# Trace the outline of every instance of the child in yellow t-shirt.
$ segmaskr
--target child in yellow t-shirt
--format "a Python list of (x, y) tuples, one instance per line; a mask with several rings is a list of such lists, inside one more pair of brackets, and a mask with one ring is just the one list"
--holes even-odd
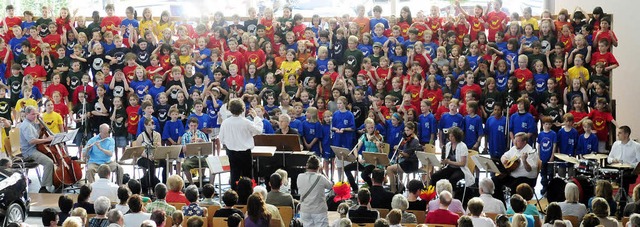
[(56, 112), (54, 112), (54, 108), (53, 103), (50, 99), (45, 102), (45, 113), (42, 114), (42, 118), (44, 122), (48, 129), (50, 129), (54, 134), (57, 133), (64, 131), (64, 125), (63, 120), (60, 114)]
[(15, 109), (15, 113), (14, 118), (20, 121), (21, 117), (20, 112), (25, 106), (31, 106), (38, 107), (38, 104), (36, 100), (32, 98), (32, 86), (25, 85), (22, 89), (23, 98), (19, 99), (16, 103)]

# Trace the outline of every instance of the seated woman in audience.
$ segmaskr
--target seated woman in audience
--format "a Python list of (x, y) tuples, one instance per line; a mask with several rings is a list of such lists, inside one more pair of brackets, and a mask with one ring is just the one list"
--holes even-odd
[(589, 199), (588, 203), (587, 204), (587, 208), (593, 212), (593, 208), (592, 207), (593, 204), (592, 200), (597, 197), (599, 197), (604, 198), (607, 202), (609, 206), (610, 211), (609, 215), (614, 216), (617, 210), (617, 204), (613, 197), (613, 186), (609, 181), (603, 180), (598, 180), (596, 184), (595, 191), (595, 196)]
[[(443, 179), (436, 182), (436, 186), (435, 190), (438, 195), (443, 191), (447, 191), (453, 194), (452, 186), (448, 179)], [(450, 204), (448, 208), (449, 211), (456, 213), (464, 213), (464, 210), (461, 201), (457, 199), (453, 199)], [(434, 199), (428, 203), (427, 210), (428, 211), (430, 211), (437, 210), (440, 204), (440, 202), (438, 199)]]
[(247, 203), (248, 198), (253, 192), (253, 184), (250, 178), (245, 177), (241, 177), (238, 182), (237, 187), (238, 200), (237, 205), (246, 205)]
[(127, 202), (130, 196), (130, 192), (128, 188), (125, 186), (123, 185), (118, 188), (117, 194), (119, 201), (119, 203), (115, 205), (115, 209), (119, 210), (124, 214), (128, 213), (129, 212), (129, 208), (127, 204)]
[(205, 217), (204, 211), (203, 207), (199, 206), (198, 202), (199, 196), (198, 188), (194, 185), (191, 185), (186, 188), (185, 193), (186, 198), (189, 200), (190, 204), (181, 208), (184, 215), (185, 216), (198, 216)]
[(245, 220), (245, 227), (268, 227), (271, 219), (271, 215), (266, 211), (265, 207), (265, 203), (261, 196), (257, 194), (253, 194), (249, 196), (247, 203), (247, 217)]
[(184, 186), (184, 182), (182, 178), (178, 175), (173, 175), (168, 178), (167, 183), (169, 190), (167, 193), (166, 200), (167, 203), (186, 203), (188, 206), (190, 203), (182, 191), (182, 190)]
[(223, 204), (224, 202), (224, 207), (223, 207), (214, 213), (214, 217), (229, 217), (231, 214), (236, 213), (240, 215), (241, 217), (245, 217), (242, 211), (238, 209), (234, 208), (238, 200), (238, 195), (234, 190), (230, 189), (223, 194), (222, 198)]
[(403, 143), (398, 145), (397, 150), (398, 164), (393, 164), (387, 167), (387, 175), (389, 178), (389, 180), (392, 193), (397, 191), (397, 182), (395, 176), (396, 174), (411, 173), (418, 169), (418, 160), (415, 151), (418, 151), (422, 149), (418, 139), (415, 134), (417, 131), (415, 123), (411, 122), (405, 123), (404, 134), (404, 138)]
[(613, 217), (609, 217), (610, 213), (610, 209), (609, 204), (604, 198), (598, 197), (596, 197), (592, 199), (592, 211), (598, 218), (600, 222), (600, 225), (602, 225), (605, 227), (618, 227), (619, 225), (618, 221), (614, 218)]
[(180, 227), (184, 219), (184, 215), (180, 212), (174, 212), (171, 217), (172, 217), (173, 223), (171, 227)]
[(81, 207), (77, 207), (79, 208), (74, 208), (71, 212), (71, 217), (77, 217), (81, 219), (84, 226), (84, 223), (87, 223), (87, 213), (85, 209)]
[[(527, 227), (534, 227), (535, 223), (535, 220), (533, 216), (534, 215), (524, 214), (524, 212), (526, 208), (527, 202), (522, 196), (518, 194), (514, 194), (510, 199), (510, 204), (512, 209), (515, 213), (516, 214), (523, 214), (526, 219)], [(513, 217), (512, 220), (513, 222)]]
[(583, 218), (583, 220), (581, 223), (580, 227), (595, 227), (600, 225), (600, 219), (593, 213), (588, 213), (590, 214), (586, 214)]
[(402, 211), (399, 209), (394, 209), (390, 210), (386, 217), (390, 224), (390, 227), (402, 227), (401, 223), (402, 215)]
[(581, 221), (584, 216), (587, 212), (586, 205), (579, 203), (579, 198), (580, 194), (579, 189), (577, 185), (573, 183), (567, 183), (565, 186), (565, 192), (564, 190), (565, 197), (565, 201), (557, 204), (560, 206), (562, 212), (561, 216), (574, 216), (578, 218), (578, 221)]
[(628, 217), (632, 215), (630, 214), (636, 213), (640, 213), (640, 212), (635, 211), (638, 209), (636, 208), (640, 208), (637, 204), (640, 204), (640, 184), (639, 184), (634, 187), (632, 195), (632, 201), (626, 205), (624, 209), (623, 214), (624, 217)]
[(424, 184), (419, 180), (414, 179), (414, 180), (409, 181), (407, 185), (408, 193), (407, 199), (409, 204), (408, 209), (409, 210), (417, 210), (424, 211), (426, 210), (426, 206), (429, 201), (425, 201), (420, 198), (419, 196), (421, 192), (421, 191), (424, 187)]
[[(340, 204), (339, 204), (336, 211), (341, 216), (333, 222), (330, 226), (333, 227), (340, 227), (341, 225), (341, 220), (343, 219), (347, 219), (348, 221), (347, 215), (350, 208), (348, 203), (344, 202)], [(351, 226), (351, 222), (349, 220), (350, 225), (348, 226)]]
[(141, 196), (137, 194), (135, 194), (130, 197), (128, 201), (128, 205), (130, 209), (130, 213), (124, 215), (124, 221), (125, 225), (123, 226), (140, 226), (141, 224), (144, 220), (148, 220), (150, 218), (150, 214), (143, 211), (142, 206), (143, 205)]
[[(470, 213), (467, 215), (470, 215), (470, 219), (473, 223), (472, 226), (487, 226), (485, 227), (495, 226), (494, 221), (489, 218), (485, 217), (481, 217), (483, 209), (484, 209), (484, 204), (482, 200), (478, 197), (475, 197), (468, 201), (467, 207)], [(459, 222), (460, 224), (460, 219)]]
[[(84, 226), (80, 218), (76, 217), (71, 217), (66, 220), (65, 220), (61, 226), (64, 227), (80, 227)], [(16, 224), (15, 226), (21, 226), (20, 224)], [(11, 226), (13, 225), (8, 225)]]
[(554, 227), (554, 226), (557, 221), (564, 222), (565, 226), (569, 227), (573, 226), (571, 222), (567, 220), (563, 220), (563, 210), (559, 204), (555, 202), (551, 202), (547, 207), (546, 213), (542, 227)]
[(242, 224), (243, 218), (238, 214), (234, 213), (228, 217), (227, 222), (229, 227), (240, 227), (241, 222)]
[(96, 216), (89, 219), (88, 224), (89, 227), (105, 227), (109, 225), (110, 223), (106, 215), (111, 206), (111, 202), (108, 198), (104, 196), (100, 196), (95, 200), (94, 205), (94, 209), (96, 212)]
[(531, 221), (527, 219), (524, 214), (514, 214), (513, 218), (512, 216), (512, 221), (511, 226), (514, 227), (521, 227), (532, 226), (528, 223)]
[(509, 217), (505, 215), (501, 214), (496, 217), (496, 227), (511, 227)]
[(391, 205), (392, 209), (398, 209), (402, 212), (402, 216), (401, 223), (417, 223), (417, 220), (415, 215), (406, 211), (409, 207), (409, 203), (406, 198), (402, 195), (400, 194), (396, 194), (392, 199)]
[[(516, 188), (516, 194), (517, 194), (523, 197), (525, 201), (530, 201), (533, 197), (533, 189), (529, 185), (525, 183), (520, 183)], [(540, 214), (535, 205), (527, 203), (525, 209), (523, 213), (526, 214), (534, 216), (540, 216)], [(510, 208), (510, 209), (507, 210), (507, 214), (514, 214), (514, 210)]]
[(58, 220), (58, 225), (62, 225), (62, 224), (66, 218), (70, 216), (70, 213), (73, 207), (73, 201), (71, 197), (67, 195), (61, 195), (58, 200), (58, 205), (61, 212), (58, 213), (59, 221)]
[(92, 203), (88, 202), (91, 192), (91, 188), (87, 185), (83, 185), (80, 189), (77, 200), (77, 203), (74, 204), (73, 207), (76, 208), (80, 207), (85, 209), (87, 214), (95, 214), (94, 206)]

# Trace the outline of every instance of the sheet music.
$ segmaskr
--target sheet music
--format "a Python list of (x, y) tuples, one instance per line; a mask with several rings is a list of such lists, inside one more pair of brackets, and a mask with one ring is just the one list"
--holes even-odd
[(230, 171), (228, 156), (207, 156), (206, 161), (211, 172), (213, 174), (221, 173)]

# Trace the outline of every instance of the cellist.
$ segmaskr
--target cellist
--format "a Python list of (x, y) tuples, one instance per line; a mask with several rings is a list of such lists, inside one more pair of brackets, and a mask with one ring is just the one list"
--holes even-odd
[(43, 138), (39, 138), (39, 135), (41, 126), (38, 120), (40, 114), (38, 107), (30, 106), (25, 106), (23, 109), (23, 116), (25, 120), (19, 125), (21, 150), (24, 157), (33, 159), (37, 164), (43, 165), (44, 169), (41, 187), (38, 193), (51, 193), (47, 188), (53, 185), (53, 176), (54, 164), (53, 160), (37, 150), (36, 145), (46, 143), (51, 141), (53, 137), (47, 135)]

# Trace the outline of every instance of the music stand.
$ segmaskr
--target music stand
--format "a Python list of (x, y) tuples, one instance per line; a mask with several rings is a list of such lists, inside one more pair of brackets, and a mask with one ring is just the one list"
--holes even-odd
[(75, 138), (76, 135), (78, 131), (77, 129), (75, 130), (71, 130), (67, 132), (61, 132), (53, 135), (53, 138), (51, 142), (50, 141), (50, 145), (56, 145), (61, 143), (65, 143), (68, 141), (70, 141)]
[[(200, 143), (194, 143), (186, 144), (185, 147), (185, 157), (194, 156), (199, 156), (198, 159), (202, 157), (204, 152), (208, 152), (212, 154), (213, 156), (213, 150), (214, 146), (212, 142), (204, 142)], [(198, 174), (199, 182), (201, 188), (202, 186), (202, 174)], [(198, 162), (198, 169), (201, 170), (202, 168), (202, 163), (199, 159)]]
[(500, 161), (496, 159), (492, 159), (488, 157), (484, 157), (479, 155), (475, 155), (470, 158), (475, 162), (477, 167), (484, 171), (491, 172), (495, 174), (499, 174), (503, 172), (506, 172), (506, 170)]
[(387, 154), (383, 153), (365, 152), (363, 152), (362, 155), (365, 162), (365, 163), (369, 164), (378, 165), (388, 166), (390, 163), (390, 161)]
[[(133, 160), (133, 165), (136, 165), (135, 160), (141, 156), (145, 149), (145, 147), (141, 146), (135, 146), (131, 147), (125, 147), (125, 149), (122, 156), (119, 161), (121, 163), (123, 162), (121, 161), (131, 160), (129, 159)], [(133, 171), (133, 175), (135, 179), (136, 177), (136, 171)]]
[(280, 151), (297, 152), (302, 151), (301, 143), (298, 135), (258, 135), (254, 136), (254, 146), (272, 146), (276, 147), (276, 151)]
[[(206, 159), (209, 169), (212, 175), (220, 174), (225, 173), (230, 171), (230, 165), (228, 156), (208, 156)], [(222, 195), (222, 189), (221, 176), (218, 177), (219, 189), (220, 190), (219, 194)], [(222, 204), (222, 196), (219, 196), (219, 200)]]
[(154, 159), (156, 160), (160, 160), (165, 159), (166, 161), (166, 171), (170, 171), (170, 159), (173, 160), (178, 159), (180, 153), (182, 149), (182, 146), (178, 145), (172, 145), (174, 146), (170, 146), (156, 147), (153, 153), (154, 155)]
[[(350, 150), (346, 148), (335, 146), (330, 146), (331, 149), (334, 153), (336, 158), (341, 161), (342, 167), (343, 169), (345, 165), (345, 162), (356, 162), (357, 160), (356, 156), (353, 154), (351, 154), (351, 150)], [(340, 174), (339, 178), (342, 181), (343, 174)], [(357, 170), (359, 169), (356, 169), (356, 180), (357, 178), (358, 172)]]

